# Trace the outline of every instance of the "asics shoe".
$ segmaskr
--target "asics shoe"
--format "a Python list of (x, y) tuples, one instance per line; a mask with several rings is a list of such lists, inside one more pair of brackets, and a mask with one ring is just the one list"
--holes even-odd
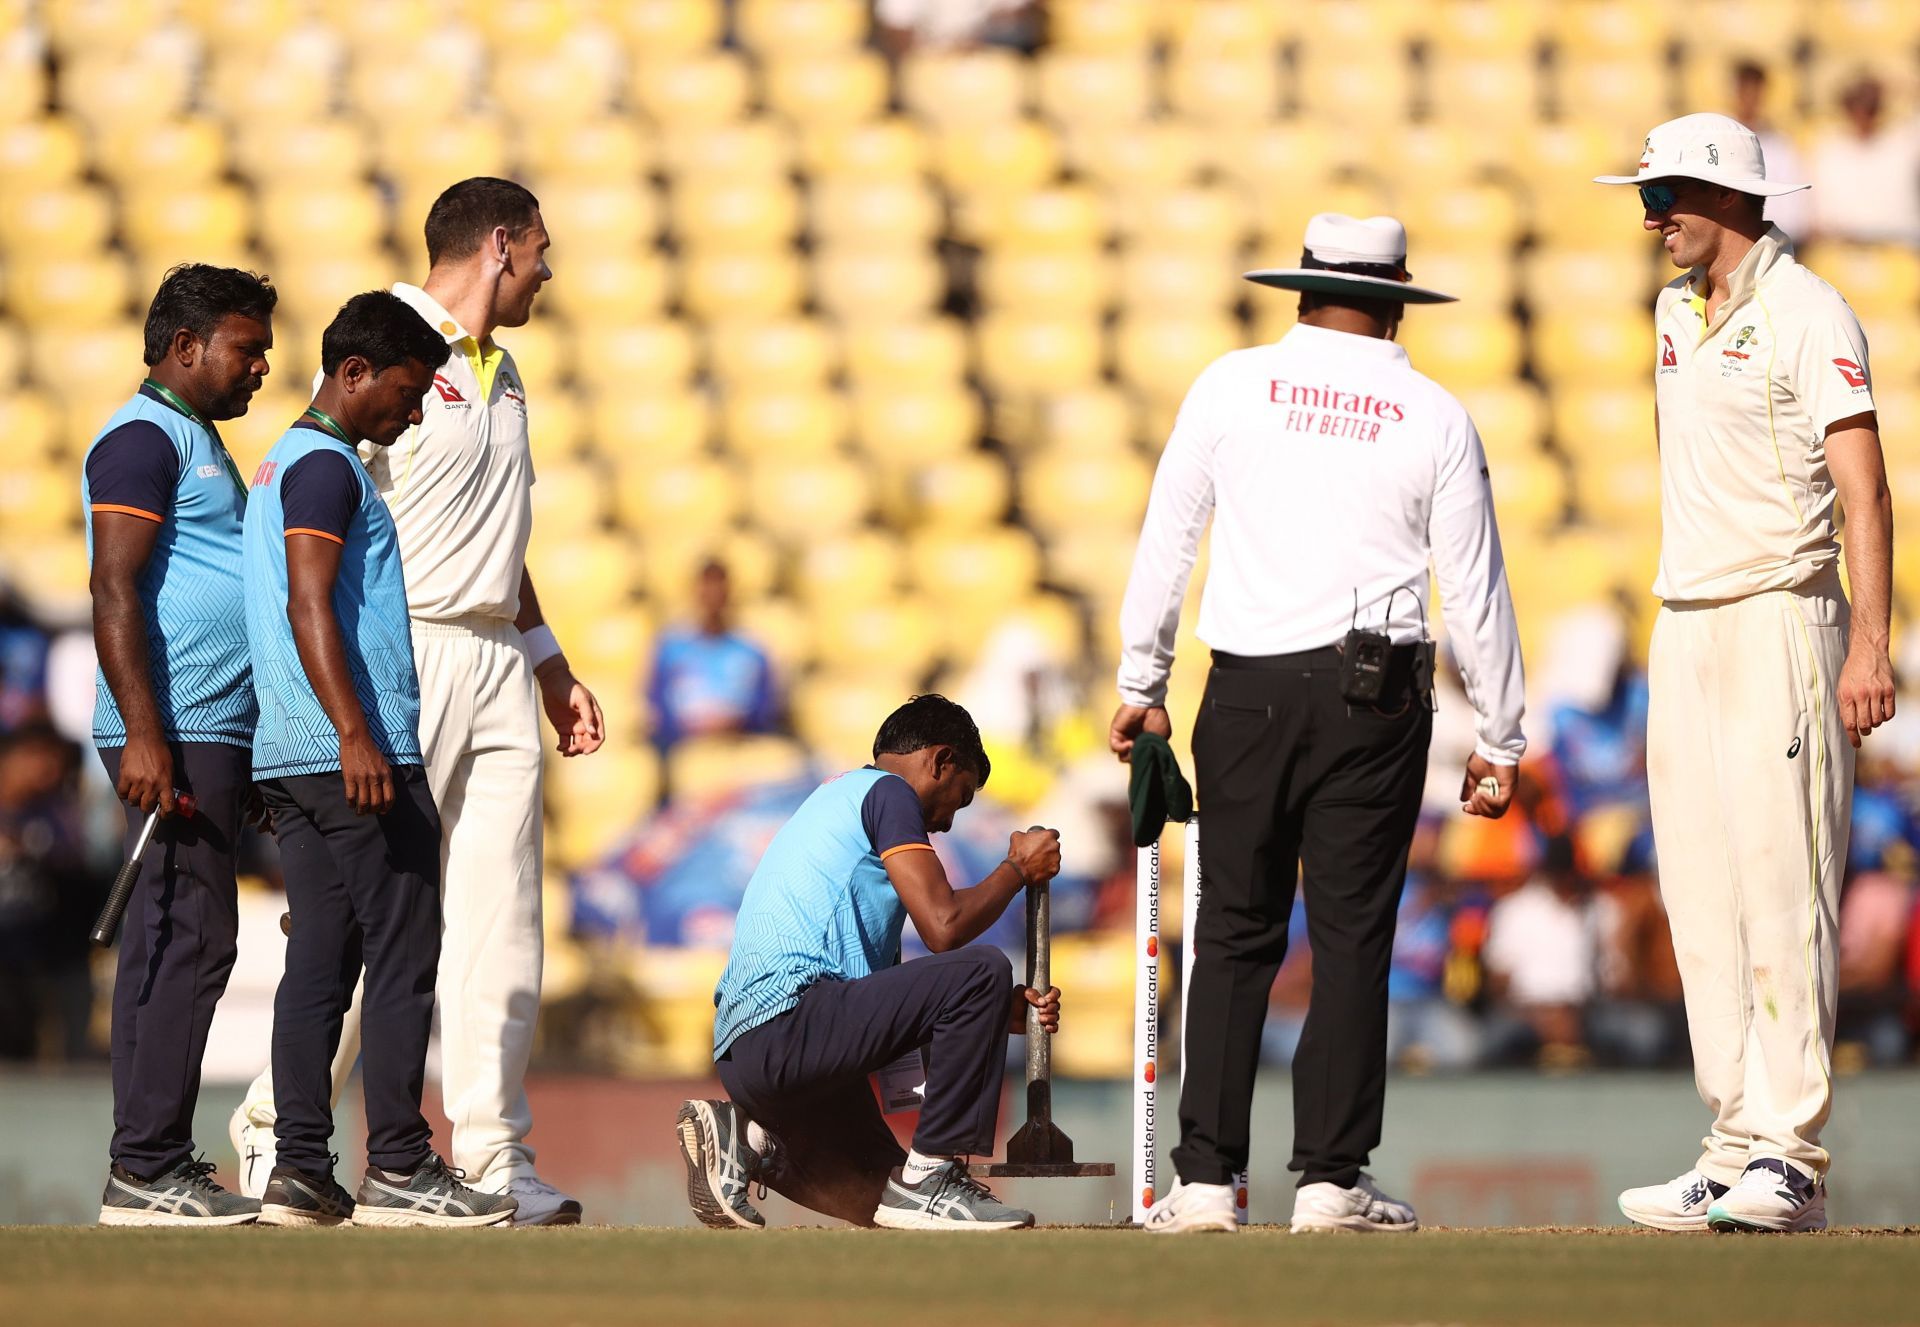
[(411, 1173), (398, 1174), (370, 1166), (356, 1195), (355, 1226), (408, 1227), (467, 1227), (497, 1225), (511, 1220), (518, 1206), (512, 1196), (484, 1193), (465, 1186), (465, 1173), (450, 1166), (436, 1154), (429, 1153), (427, 1159)]
[(986, 1186), (971, 1176), (963, 1159), (952, 1158), (914, 1183), (907, 1183), (898, 1167), (889, 1175), (873, 1218), (876, 1224), (889, 1229), (977, 1231), (1008, 1230), (1033, 1226), (1033, 1213), (1003, 1205)]
[(704, 1225), (719, 1229), (763, 1229), (766, 1221), (749, 1202), (749, 1188), (756, 1177), (764, 1172), (764, 1159), (749, 1146), (745, 1114), (730, 1101), (689, 1100), (683, 1103), (676, 1120), (676, 1130), (687, 1173), (687, 1196), (696, 1218)]
[(330, 1169), (325, 1175), (309, 1175), (289, 1166), (275, 1166), (261, 1199), (260, 1224), (293, 1227), (331, 1227), (351, 1224), (355, 1206), (352, 1198), (334, 1179)]
[(1402, 1233), (1418, 1230), (1418, 1222), (1411, 1205), (1383, 1193), (1368, 1174), (1362, 1173), (1352, 1187), (1342, 1187), (1329, 1182), (1308, 1184), (1298, 1188), (1290, 1227), (1293, 1233), (1334, 1232), (1378, 1233)]
[(110, 1226), (222, 1226), (252, 1223), (259, 1218), (259, 1202), (228, 1191), (211, 1179), (215, 1166), (202, 1158), (183, 1162), (153, 1179), (142, 1179), (116, 1164), (111, 1167), (98, 1218), (99, 1224)]

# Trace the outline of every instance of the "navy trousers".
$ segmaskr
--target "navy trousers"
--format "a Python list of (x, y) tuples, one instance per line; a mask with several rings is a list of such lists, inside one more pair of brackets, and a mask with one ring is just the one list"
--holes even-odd
[[(170, 743), (175, 789), (193, 794), (198, 804), (194, 816), (162, 819), (150, 842), (122, 924), (112, 1008), (110, 1040), (114, 1107), (111, 1159), (131, 1174), (151, 1179), (194, 1156), (192, 1125), (208, 1029), (236, 959), (238, 926), (235, 851), (246, 800), (252, 786), (250, 749), (222, 743)], [(126, 850), (130, 853), (147, 814), (127, 805)], [(98, 752), (110, 778), (117, 783), (123, 749), (109, 747)]]
[(730, 1098), (780, 1143), (780, 1162), (766, 1185), (801, 1205), (856, 1224), (870, 1225), (888, 1172), (906, 1159), (876, 1101), (867, 1076), (911, 1050), (925, 1047), (927, 1071), (925, 1100), (912, 1143), (926, 1155), (990, 1155), (994, 1149), (1014, 985), (1010, 960), (996, 947), (977, 945), (908, 962), (853, 981), (823, 981), (805, 989), (796, 1007), (738, 1036), (716, 1066)]

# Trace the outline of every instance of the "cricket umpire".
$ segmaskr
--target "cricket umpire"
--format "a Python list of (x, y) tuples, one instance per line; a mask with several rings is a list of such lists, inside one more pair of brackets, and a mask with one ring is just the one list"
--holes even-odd
[(1453, 645), (1479, 723), (1461, 794), (1468, 813), (1496, 817), (1508, 808), (1524, 743), (1520, 651), (1481, 440), (1462, 405), (1414, 368), (1394, 338), (1406, 305), (1453, 298), (1410, 284), (1404, 229), (1397, 220), (1321, 214), (1309, 222), (1299, 266), (1248, 273), (1256, 283), (1301, 292), (1298, 324), (1276, 343), (1232, 352), (1209, 365), (1188, 393), (1160, 462), (1121, 612), (1120, 700), (1109, 741), (1127, 759), (1140, 733), (1171, 734), (1164, 699), (1181, 605), (1200, 539), (1212, 516), (1211, 560), (1198, 627), (1214, 658), (1192, 740), (1208, 876), (1195, 928), (1174, 1187), (1149, 1212), (1149, 1231), (1234, 1230), (1233, 1174), (1247, 1167), (1254, 1078), (1270, 989), (1283, 959), (1296, 881), (1303, 887), (1314, 966), (1309, 1010), (1295, 1062), (1294, 1230), (1406, 1231), (1418, 1227), (1412, 1208), (1378, 1190), (1364, 1169), (1380, 1140), (1384, 1102), (1389, 958), (1430, 743), (1432, 648), (1426, 633), (1429, 561), (1437, 568)]
[[(1830, 1111), (1837, 968), (1837, 917), (1849, 829), (1855, 747), (1895, 712), (1890, 640), (1891, 509), (1863, 331), (1841, 294), (1796, 261), (1789, 238), (1763, 218), (1767, 199), (1807, 187), (1768, 178), (1757, 135), (1728, 116), (1693, 113), (1652, 129), (1634, 175), (1598, 177), (1600, 183), (1638, 186), (1645, 226), (1684, 272), (1656, 300), (1653, 354), (1663, 533), (1655, 593), (1663, 601), (1651, 643), (1648, 772), (1660, 881), (1683, 982), (1697, 1087), (1714, 1120), (1696, 1163), (1672, 1181), (1622, 1193), (1622, 1212), (1652, 1228), (1793, 1231), (1826, 1227), (1822, 1126)], [(1844, 510), (1851, 607), (1840, 583), (1835, 503)]]

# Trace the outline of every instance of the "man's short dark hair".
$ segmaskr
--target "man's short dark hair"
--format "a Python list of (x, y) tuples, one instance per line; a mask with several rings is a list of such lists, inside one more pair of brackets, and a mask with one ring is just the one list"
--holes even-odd
[(376, 373), (415, 359), (432, 368), (444, 364), (449, 354), (446, 339), (408, 304), (388, 291), (377, 290), (355, 295), (343, 305), (322, 335), (321, 354), (323, 374), (334, 375), (347, 357), (362, 357)]
[(475, 177), (454, 184), (440, 194), (430, 208), (425, 224), (425, 238), (430, 266), (445, 260), (459, 260), (474, 254), (493, 229), (504, 226), (511, 240), (521, 239), (538, 219), (539, 205), (537, 198), (521, 184), (495, 177)]
[(873, 755), (907, 754), (933, 746), (944, 745), (951, 747), (962, 765), (976, 774), (979, 786), (985, 786), (990, 774), (990, 765), (977, 726), (965, 708), (941, 695), (931, 693), (916, 696), (890, 714), (880, 727), (873, 746)]
[(1765, 66), (1750, 58), (1742, 58), (1734, 63), (1732, 72), (1735, 83), (1756, 83), (1764, 84), (1768, 82), (1769, 76)]
[(277, 293), (266, 276), (240, 269), (188, 262), (167, 271), (149, 306), (144, 327), (143, 363), (152, 367), (165, 358), (176, 333), (184, 328), (203, 342), (211, 340), (217, 326), (225, 317), (237, 315), (267, 323), (277, 303)]

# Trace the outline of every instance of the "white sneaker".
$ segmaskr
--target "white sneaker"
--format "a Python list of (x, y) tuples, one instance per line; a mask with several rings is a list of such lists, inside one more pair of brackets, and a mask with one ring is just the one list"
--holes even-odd
[(518, 1206), (510, 1223), (516, 1227), (574, 1225), (581, 1224), (582, 1204), (536, 1176), (524, 1176), (511, 1181), (503, 1191), (517, 1200)]
[(1709, 1206), (1706, 1223), (1716, 1232), (1754, 1231), (1781, 1232), (1819, 1231), (1827, 1228), (1824, 1181), (1804, 1174), (1779, 1158), (1762, 1158), (1750, 1161), (1740, 1180)]
[(1295, 1233), (1350, 1231), (1364, 1233), (1400, 1233), (1418, 1230), (1418, 1221), (1411, 1206), (1382, 1192), (1367, 1174), (1362, 1173), (1353, 1187), (1346, 1188), (1327, 1182), (1308, 1184), (1298, 1189), (1290, 1229)]
[(1690, 1170), (1663, 1184), (1634, 1188), (1622, 1192), (1618, 1198), (1619, 1210), (1632, 1222), (1658, 1230), (1680, 1232), (1707, 1229), (1709, 1205), (1729, 1191), (1729, 1187), (1709, 1179), (1696, 1170)]
[(1238, 1225), (1234, 1187), (1227, 1184), (1188, 1183), (1176, 1178), (1170, 1191), (1150, 1207), (1143, 1228), (1152, 1233), (1180, 1233), (1194, 1231), (1236, 1232)]
[(232, 1113), (229, 1123), (229, 1136), (237, 1156), (238, 1190), (246, 1198), (261, 1199), (277, 1162), (277, 1142), (273, 1126), (255, 1124), (243, 1105)]

